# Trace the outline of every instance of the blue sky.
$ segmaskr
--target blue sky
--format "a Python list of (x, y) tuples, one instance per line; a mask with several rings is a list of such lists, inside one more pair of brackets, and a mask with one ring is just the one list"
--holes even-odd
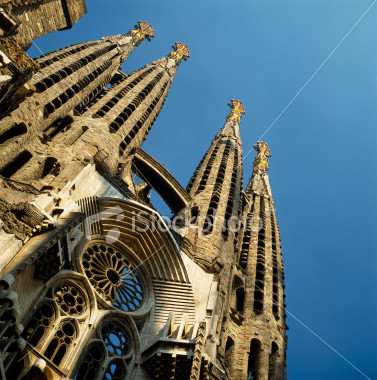
[[(272, 152), (269, 174), (281, 232), (286, 273), (287, 310), (346, 358), (369, 378), (377, 380), (377, 306), (376, 169), (377, 115), (376, 110), (377, 86), (377, 2), (264, 137)], [(164, 107), (143, 148), (164, 164), (174, 175), (185, 186), (218, 129), (222, 127), (229, 109), (226, 105), (232, 97), (243, 101), (246, 111), (240, 125), (245, 155), (372, 3), (372, 0), (259, 0), (155, 1), (87, 0), (88, 14), (69, 31), (56, 32), (35, 41), (43, 53), (78, 42), (94, 40), (104, 36), (126, 32), (140, 20), (152, 23), (157, 35), (151, 43), (143, 42), (123, 66), (124, 72), (131, 72), (168, 53), (175, 41), (186, 43), (191, 51), (191, 59), (181, 64)], [(293, 318), (288, 315), (288, 379), (348, 380), (366, 378)], [(251, 152), (244, 160), (245, 183), (250, 175), (255, 154)], [(167, 210), (158, 199), (152, 200), (163, 213)], [(41, 55), (33, 45), (28, 52), (34, 57)]]

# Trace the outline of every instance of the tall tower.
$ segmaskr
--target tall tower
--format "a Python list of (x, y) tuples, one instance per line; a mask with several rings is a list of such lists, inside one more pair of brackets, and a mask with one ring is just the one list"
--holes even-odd
[(234, 277), (232, 287), (233, 304), (230, 309), (231, 319), (229, 330), (235, 332), (227, 338), (225, 345), (225, 356), (230, 364), (230, 371), (232, 378), (265, 380), (269, 379), (278, 380), (286, 378), (286, 339), (284, 279), (284, 269), (280, 242), (281, 240), (272, 197), (268, 174), (268, 159), (271, 155), (268, 146), (263, 142), (258, 142), (255, 148), (258, 152), (253, 165), (253, 173), (245, 191), (244, 226), (240, 231), (238, 243), (239, 252), (238, 257), (238, 262), (234, 269)]
[[(242, 165), (242, 146), (239, 127), (241, 117), (245, 112), (242, 103), (237, 100), (232, 100), (230, 104), (231, 110), (222, 129), (218, 132), (198, 166), (187, 186), (187, 190), (193, 199), (190, 211), (190, 224), (186, 237), (191, 241), (195, 248), (196, 261), (207, 268), (218, 265), (223, 266), (225, 262), (233, 262), (234, 240), (236, 235), (235, 222), (234, 218), (238, 217), (240, 212), (243, 170)], [(229, 249), (224, 248), (229, 246)]]

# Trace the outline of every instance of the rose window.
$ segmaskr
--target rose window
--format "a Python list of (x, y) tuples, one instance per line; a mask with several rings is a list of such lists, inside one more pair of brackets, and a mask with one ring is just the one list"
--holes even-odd
[(85, 248), (82, 258), (82, 263), (87, 277), (92, 285), (101, 296), (107, 301), (111, 303), (116, 307), (125, 311), (134, 311), (140, 307), (143, 299), (143, 287), (141, 279), (136, 269), (125, 256), (112, 246), (105, 244), (92, 243)]
[(53, 297), (56, 302), (65, 313), (72, 315), (78, 315), (82, 313), (85, 309), (85, 302), (84, 298), (80, 292), (74, 287), (65, 283), (64, 283), (54, 288)]

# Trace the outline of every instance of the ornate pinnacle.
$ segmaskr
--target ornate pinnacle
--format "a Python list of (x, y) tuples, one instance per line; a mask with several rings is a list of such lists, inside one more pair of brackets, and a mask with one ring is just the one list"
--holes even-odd
[(149, 41), (151, 40), (150, 39), (154, 37), (154, 31), (152, 25), (142, 21), (138, 21), (138, 25), (135, 25), (135, 29), (130, 31), (130, 34), (133, 40), (135, 46), (139, 46), (139, 45), (144, 39), (145, 38)]
[(254, 161), (253, 166), (253, 174), (257, 173), (259, 170), (265, 173), (266, 172), (268, 171), (269, 167), (268, 161), (268, 157), (271, 157), (271, 153), (269, 148), (267, 144), (261, 141), (258, 141), (256, 146), (252, 146), (258, 153)]
[(243, 106), (242, 102), (232, 98), (231, 103), (228, 104), (231, 109), (231, 110), (228, 116), (227, 117), (227, 122), (231, 121), (235, 121), (236, 123), (240, 123), (240, 121), (242, 114), (245, 114), (244, 106)]
[(177, 67), (182, 60), (182, 59), (186, 61), (190, 56), (190, 53), (186, 45), (185, 45), (181, 43), (177, 42), (174, 44), (176, 45), (171, 47), (175, 50), (174, 51), (169, 53), (168, 58), (174, 59), (176, 63), (176, 65)]

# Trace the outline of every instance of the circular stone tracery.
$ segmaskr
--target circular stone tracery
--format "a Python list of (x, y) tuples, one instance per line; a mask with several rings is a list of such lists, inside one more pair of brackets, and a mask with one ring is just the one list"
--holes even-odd
[(125, 256), (113, 247), (107, 244), (99, 243), (90, 243), (84, 250), (82, 258), (82, 263), (87, 277), (92, 285), (96, 290), (106, 301), (111, 303), (116, 307), (125, 311), (134, 311), (140, 307), (143, 299), (143, 287), (141, 279), (133, 265), (127, 260)]
[(65, 313), (72, 315), (77, 315), (82, 314), (86, 307), (84, 298), (82, 294), (74, 287), (65, 283), (55, 287), (53, 293), (53, 297), (56, 302)]

